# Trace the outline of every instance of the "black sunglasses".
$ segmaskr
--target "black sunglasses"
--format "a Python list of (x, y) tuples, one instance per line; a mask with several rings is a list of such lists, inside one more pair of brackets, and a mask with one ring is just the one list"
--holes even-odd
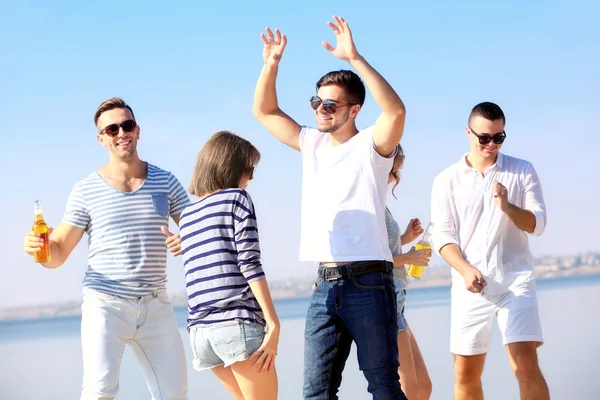
[(506, 136), (506, 132), (504, 131), (496, 134), (492, 136), (488, 135), (480, 135), (475, 132), (470, 126), (469, 129), (473, 135), (474, 134), (478, 139), (480, 144), (484, 145), (489, 144), (492, 139), (495, 144), (502, 144), (505, 140)]
[(320, 105), (322, 104), (325, 111), (330, 114), (334, 114), (337, 110), (339, 108), (356, 104), (358, 103), (349, 103), (342, 105), (337, 104), (335, 101), (329, 99), (323, 100), (317, 96), (312, 96), (310, 99), (310, 103), (313, 110), (317, 110)]
[(111, 137), (113, 137), (119, 133), (120, 128), (122, 128), (124, 132), (130, 132), (134, 130), (137, 126), (136, 120), (131, 119), (123, 122), (119, 124), (112, 124), (107, 126), (99, 132), (101, 134), (105, 134)]

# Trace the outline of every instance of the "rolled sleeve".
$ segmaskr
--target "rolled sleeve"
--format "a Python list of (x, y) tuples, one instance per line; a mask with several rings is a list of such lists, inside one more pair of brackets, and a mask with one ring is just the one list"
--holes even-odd
[(522, 200), (523, 208), (530, 211), (534, 214), (536, 222), (534, 230), (531, 235), (536, 236), (540, 236), (545, 230), (547, 220), (546, 209), (540, 180), (532, 164), (529, 164), (525, 174), (523, 197)]
[(432, 249), (439, 255), (440, 249), (449, 244), (454, 244), (459, 245), (454, 215), (450, 199), (449, 186), (448, 181), (443, 175), (439, 175), (434, 181), (432, 189), (431, 202), (432, 243)]

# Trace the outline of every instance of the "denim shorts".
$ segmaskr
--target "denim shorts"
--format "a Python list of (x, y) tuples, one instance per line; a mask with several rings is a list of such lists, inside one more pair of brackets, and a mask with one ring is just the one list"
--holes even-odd
[(398, 331), (404, 331), (407, 329), (408, 325), (404, 315), (405, 306), (405, 302), (407, 294), (407, 289), (408, 283), (406, 277), (395, 276), (394, 281), (396, 294), (397, 308), (397, 317)]
[(227, 367), (236, 362), (248, 359), (253, 353), (259, 349), (262, 344), (265, 334), (265, 327), (260, 324), (235, 320), (205, 325), (196, 325), (191, 327), (189, 332), (193, 356), (193, 368), (200, 371), (223, 365)]

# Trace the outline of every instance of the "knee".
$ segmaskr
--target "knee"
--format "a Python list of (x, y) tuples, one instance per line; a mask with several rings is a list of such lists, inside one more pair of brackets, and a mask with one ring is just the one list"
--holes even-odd
[(513, 366), (514, 372), (516, 376), (519, 381), (528, 381), (533, 379), (537, 376), (539, 372), (539, 368), (536, 357), (528, 356), (522, 356), (517, 358), (516, 358)]
[(472, 385), (480, 382), (480, 377), (476, 369), (468, 366), (462, 365), (455, 365), (455, 383), (462, 386), (465, 385)]

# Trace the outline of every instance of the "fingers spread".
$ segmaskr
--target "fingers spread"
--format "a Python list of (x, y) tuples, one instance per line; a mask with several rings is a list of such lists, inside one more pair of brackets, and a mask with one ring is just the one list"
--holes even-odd
[(331, 22), (328, 22), (329, 27), (333, 30), (336, 35), (339, 34), (340, 34), (340, 30), (337, 25)]
[(322, 42), (322, 43), (326, 50), (330, 51), (330, 52), (335, 50), (335, 49), (332, 45), (327, 42)]

